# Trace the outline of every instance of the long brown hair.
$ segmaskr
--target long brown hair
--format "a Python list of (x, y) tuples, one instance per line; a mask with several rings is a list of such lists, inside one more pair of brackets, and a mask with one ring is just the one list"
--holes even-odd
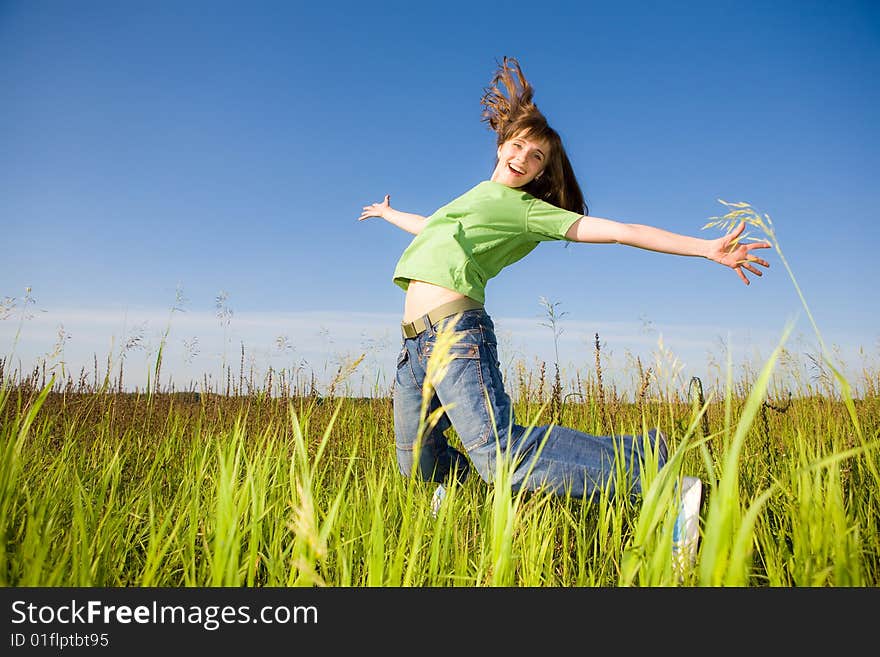
[(519, 135), (546, 141), (550, 147), (544, 171), (540, 176), (521, 188), (530, 194), (562, 208), (587, 215), (588, 208), (559, 134), (550, 126), (533, 101), (534, 89), (526, 79), (516, 59), (505, 56), (499, 65), (489, 86), (485, 88), (481, 103), (483, 108), (482, 119), (497, 135), (498, 146)]

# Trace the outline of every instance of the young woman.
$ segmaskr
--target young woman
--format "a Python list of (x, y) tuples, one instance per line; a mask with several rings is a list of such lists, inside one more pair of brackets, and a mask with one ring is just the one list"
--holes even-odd
[[(402, 326), (403, 347), (398, 358), (393, 400), (397, 457), (401, 473), (441, 483), (451, 475), (463, 479), (472, 465), (483, 480), (492, 481), (497, 454), (514, 454), (513, 487), (544, 490), (585, 498), (624, 485), (615, 479), (621, 471), (627, 474), (627, 493), (640, 492), (639, 470), (649, 442), (661, 468), (668, 458), (665, 436), (656, 428), (644, 436), (598, 437), (555, 424), (529, 429), (518, 423), (502, 380), (493, 323), (484, 307), (486, 281), (528, 254), (542, 241), (555, 240), (590, 243), (616, 243), (668, 254), (701, 257), (733, 269), (745, 284), (750, 284), (745, 272), (761, 276), (758, 266), (770, 266), (750, 251), (771, 246), (765, 243), (737, 244), (744, 223), (727, 236), (708, 240), (671, 233), (657, 228), (588, 216), (588, 210), (560, 137), (533, 103), (533, 91), (515, 59), (504, 58), (482, 99), (483, 119), (497, 134), (497, 162), (491, 176), (427, 217), (392, 209), (389, 194), (380, 202), (365, 206), (359, 220), (378, 216), (416, 236), (398, 261), (392, 280), (406, 292)], [(417, 443), (422, 411), (422, 392), (428, 360), (443, 322), (452, 323), (459, 341), (452, 347), (453, 359), (442, 381), (434, 381), (429, 412), (443, 407), (440, 421)], [(444, 433), (454, 426), (468, 457), (450, 446)]]

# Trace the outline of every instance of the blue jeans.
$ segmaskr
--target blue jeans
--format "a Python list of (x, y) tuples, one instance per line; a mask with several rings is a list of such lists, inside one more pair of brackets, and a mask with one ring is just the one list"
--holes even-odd
[[(484, 481), (491, 482), (495, 475), (497, 458), (508, 453), (513, 460), (512, 485), (514, 489), (549, 490), (556, 494), (582, 498), (602, 493), (607, 485), (611, 493), (620, 487), (618, 465), (627, 478), (626, 489), (629, 494), (640, 493), (640, 468), (645, 455), (646, 436), (598, 437), (557, 425), (547, 425), (528, 428), (517, 423), (512, 403), (503, 385), (493, 322), (483, 308), (462, 312), (453, 328), (462, 339), (452, 347), (453, 358), (444, 378), (434, 384), (426, 415), (442, 407), (443, 411), (436, 425), (417, 442), (422, 411), (422, 391), (428, 360), (436, 339), (439, 322), (415, 337), (405, 339), (398, 358), (393, 397), (394, 421), (397, 458), (401, 474), (418, 476), (429, 481), (442, 482), (452, 475), (464, 480), (472, 466)], [(662, 432), (653, 428), (647, 435), (661, 468), (667, 460), (667, 446)], [(445, 434), (450, 427), (455, 428), (468, 457), (450, 445)]]

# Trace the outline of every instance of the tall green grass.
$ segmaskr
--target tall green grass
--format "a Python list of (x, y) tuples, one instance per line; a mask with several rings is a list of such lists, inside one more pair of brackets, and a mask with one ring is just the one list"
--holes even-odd
[[(601, 495), (586, 501), (509, 489), (509, 459), (500, 458), (492, 484), (472, 476), (462, 484), (452, 483), (437, 518), (430, 516), (432, 485), (397, 472), (390, 399), (202, 395), (198, 398), (152, 392), (138, 395), (99, 390), (75, 394), (18, 385), (0, 387), (0, 533), (0, 583), (6, 586), (704, 586), (871, 586), (880, 583), (880, 538), (877, 469), (880, 403), (874, 395), (853, 402), (864, 439), (860, 439), (843, 400), (796, 396), (785, 413), (772, 413), (765, 426), (758, 420), (784, 338), (755, 380), (741, 387), (729, 381), (725, 395), (710, 394), (702, 406), (677, 398), (616, 402), (613, 429), (635, 433), (659, 424), (667, 435), (672, 457), (664, 469), (645, 467), (642, 497)], [(679, 576), (670, 560), (675, 484), (681, 474), (696, 474), (705, 481), (701, 544), (694, 567)], [(609, 430), (607, 409), (586, 402), (565, 404), (559, 421), (582, 430)], [(531, 423), (543, 423), (548, 399), (527, 417), (525, 400), (517, 403), (517, 411)]]

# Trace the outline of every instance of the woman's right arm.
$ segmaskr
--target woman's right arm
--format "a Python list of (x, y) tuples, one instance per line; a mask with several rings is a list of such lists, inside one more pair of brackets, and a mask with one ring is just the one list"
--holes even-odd
[(406, 231), (416, 235), (422, 230), (427, 219), (426, 217), (420, 215), (398, 211), (390, 206), (390, 195), (385, 195), (383, 203), (375, 203), (364, 207), (362, 214), (358, 219), (359, 222), (370, 217), (380, 217), (392, 224)]

